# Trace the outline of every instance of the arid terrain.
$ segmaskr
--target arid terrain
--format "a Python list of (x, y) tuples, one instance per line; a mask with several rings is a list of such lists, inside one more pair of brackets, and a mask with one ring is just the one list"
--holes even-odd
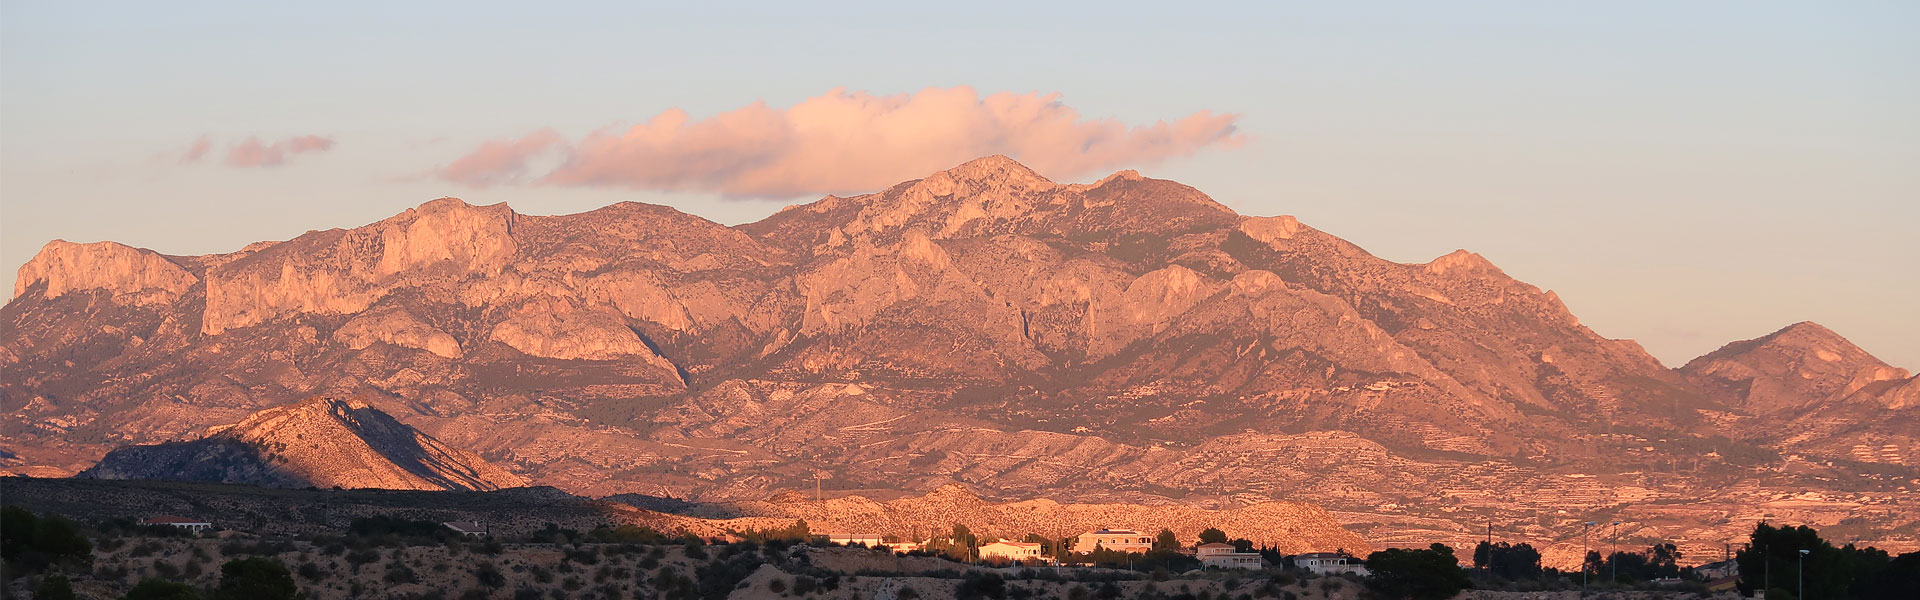
[[(7, 472), (57, 478), (84, 472), (124, 445), (263, 438), (225, 429), (304, 402), (367, 408), (416, 433), (381, 438), (366, 427), (314, 426), (320, 441), (292, 435), (286, 464), (346, 464), (339, 475), (302, 474), (312, 486), (486, 489), (529, 483), (588, 498), (641, 494), (769, 520), (894, 518), (910, 508), (882, 503), (965, 494), (987, 503), (1132, 506), (1325, 519), (1299, 528), (1345, 528), (1375, 547), (1498, 538), (1544, 546), (1550, 565), (1578, 561), (1585, 521), (1620, 521), (1620, 546), (1675, 541), (1690, 558), (1713, 559), (1766, 516), (1897, 552), (1920, 548), (1920, 382), (1815, 323), (1796, 324), (1669, 370), (1631, 341), (1603, 338), (1581, 324), (1553, 293), (1513, 279), (1482, 257), (1462, 250), (1421, 264), (1392, 263), (1289, 217), (1243, 217), (1191, 187), (1126, 171), (1086, 184), (1056, 184), (1003, 157), (987, 157), (865, 196), (830, 197), (732, 228), (659, 206), (625, 203), (571, 216), (536, 216), (444, 197), (363, 228), (326, 230), (217, 255), (171, 256), (118, 244), (51, 242), (19, 272), (13, 298), (0, 312), (0, 463)], [(414, 457), (458, 457), (430, 468), (381, 471), (398, 455), (379, 439), (419, 440)], [(979, 518), (1027, 528), (1000, 508)], [(1118, 510), (1065, 523), (1133, 519)], [(827, 503), (796, 501), (819, 484)], [(94, 474), (129, 471), (111, 459)]]

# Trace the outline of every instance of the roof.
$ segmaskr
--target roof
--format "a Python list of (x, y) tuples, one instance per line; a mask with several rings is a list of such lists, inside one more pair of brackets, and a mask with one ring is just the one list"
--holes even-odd
[(1139, 535), (1139, 532), (1133, 530), (1117, 529), (1103, 529), (1090, 533), (1097, 535)]
[(1019, 542), (997, 541), (980, 546), (983, 547), (997, 545), (1002, 545), (1026, 548), (1037, 548), (1041, 547), (1041, 543), (1029, 542)]
[(486, 532), (486, 527), (482, 524), (478, 522), (461, 522), (459, 521), (442, 523), (446, 526), (457, 531), (473, 533), (482, 533)]
[(141, 521), (142, 524), (211, 524), (206, 521), (191, 519), (183, 517), (171, 515), (161, 515), (148, 518)]
[(830, 538), (879, 538), (884, 537), (880, 534), (874, 533), (831, 533), (826, 535)]
[(1231, 544), (1215, 542), (1217, 543), (1202, 544), (1196, 548), (1237, 548)]
[(1337, 553), (1318, 552), (1312, 553), (1305, 553), (1294, 556), (1297, 559), (1303, 558), (1310, 559), (1343, 558), (1354, 558), (1349, 555)]

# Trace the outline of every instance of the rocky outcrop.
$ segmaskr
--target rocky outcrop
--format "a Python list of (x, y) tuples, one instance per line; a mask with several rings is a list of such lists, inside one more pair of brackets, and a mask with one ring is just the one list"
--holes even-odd
[(349, 321), (333, 333), (332, 338), (354, 350), (362, 350), (376, 343), (381, 343), (427, 351), (443, 358), (458, 359), (463, 355), (460, 345), (452, 336), (421, 321), (401, 308), (367, 312)]
[(526, 480), (469, 452), (452, 448), (362, 402), (321, 398), (263, 411), (199, 440), (127, 447), (113, 451), (79, 477), (106, 479), (163, 479), (251, 484), (278, 487), (325, 487), (427, 490), (488, 490), (526, 486)]
[(45, 298), (56, 298), (73, 291), (102, 290), (118, 297), (127, 297), (140, 304), (170, 302), (188, 291), (198, 280), (192, 273), (157, 253), (112, 242), (78, 243), (55, 240), (50, 242), (31, 260), (19, 269), (13, 293), (16, 299), (35, 286), (45, 284)]
[(500, 275), (516, 252), (512, 230), (517, 216), (504, 204), (476, 207), (453, 198), (442, 198), (365, 228), (320, 232), (275, 245), (209, 270), (207, 277), (207, 297), (202, 329), (210, 335), (296, 313), (353, 314), (365, 309), (396, 288), (462, 282), (471, 277)]

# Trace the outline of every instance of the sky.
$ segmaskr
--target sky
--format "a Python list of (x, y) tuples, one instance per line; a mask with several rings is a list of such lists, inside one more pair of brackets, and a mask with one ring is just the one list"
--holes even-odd
[(1482, 254), (1516, 278), (1554, 291), (1598, 334), (1636, 340), (1672, 367), (1725, 344), (1810, 319), (1828, 326), (1893, 365), (1920, 369), (1920, 3), (1627, 2), (942, 4), (892, 3), (549, 3), (532, 12), (521, 3), (84, 3), (0, 2), (0, 266), (22, 265), (48, 240), (116, 241), (169, 254), (216, 253), (317, 229), (364, 225), (444, 195), (532, 214), (567, 214), (626, 200), (665, 204), (729, 225), (757, 220), (790, 203), (883, 187), (988, 153), (1007, 153), (1057, 181), (1090, 181), (1120, 168), (1190, 184), (1245, 215), (1291, 215), (1394, 261), (1420, 263), (1462, 247)]

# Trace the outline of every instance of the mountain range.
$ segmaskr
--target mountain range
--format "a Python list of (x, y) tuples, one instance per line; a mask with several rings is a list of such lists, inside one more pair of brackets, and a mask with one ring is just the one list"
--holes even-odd
[[(1418, 265), (1387, 261), (1290, 217), (1244, 217), (1189, 186), (1123, 171), (1089, 184), (1057, 184), (1004, 157), (986, 157), (875, 193), (795, 205), (758, 222), (729, 227), (664, 207), (626, 202), (571, 216), (533, 216), (445, 197), (364, 227), (319, 231), (218, 255), (170, 256), (117, 244), (52, 242), (20, 270), (12, 301), (0, 310), (0, 397), (7, 412), (0, 468), (46, 477), (120, 469), (109, 452), (123, 445), (222, 437), (221, 428), (315, 398), (348, 398), (418, 428), (441, 456), (479, 455), (419, 479), (475, 489), (522, 480), (589, 496), (640, 494), (746, 506), (784, 490), (826, 489), (883, 501), (959, 486), (990, 500), (1240, 508), (1280, 500), (1316, 504), (1375, 544), (1465, 542), (1489, 534), (1548, 547), (1549, 560), (1577, 560), (1582, 521), (1621, 519), (1623, 543), (1679, 542), (1688, 553), (1715, 553), (1761, 518), (1795, 519), (1892, 550), (1920, 546), (1920, 382), (1816, 324), (1801, 323), (1668, 369), (1631, 341), (1606, 339), (1581, 324), (1555, 294), (1514, 279), (1481, 256), (1461, 250)], [(330, 439), (366, 430), (325, 426)]]

